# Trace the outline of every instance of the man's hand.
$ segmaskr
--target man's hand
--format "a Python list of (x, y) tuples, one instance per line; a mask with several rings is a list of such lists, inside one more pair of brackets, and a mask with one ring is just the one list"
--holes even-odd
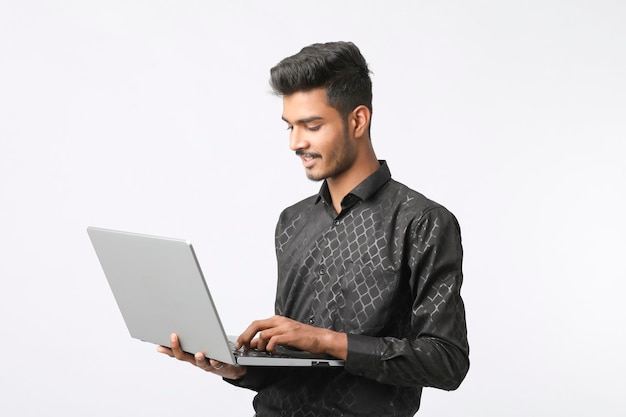
[(206, 358), (203, 353), (197, 353), (194, 355), (185, 352), (181, 349), (179, 340), (176, 334), (170, 335), (171, 348), (163, 346), (158, 346), (157, 351), (182, 361), (187, 362), (204, 370), (229, 379), (237, 379), (243, 377), (246, 373), (246, 366), (236, 366), (228, 364), (212, 359)]
[(314, 353), (327, 354), (345, 360), (347, 356), (347, 334), (308, 325), (299, 322), (282, 316), (274, 316), (267, 319), (254, 321), (238, 338), (236, 348), (243, 347), (275, 352), (276, 346), (281, 345), (287, 346)]

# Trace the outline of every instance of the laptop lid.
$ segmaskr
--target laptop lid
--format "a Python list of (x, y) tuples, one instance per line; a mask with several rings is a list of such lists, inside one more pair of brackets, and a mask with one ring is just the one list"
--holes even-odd
[(94, 227), (88, 227), (87, 232), (131, 337), (158, 345), (170, 346), (169, 334), (178, 333), (182, 350), (192, 353), (201, 352), (206, 356), (226, 363), (255, 366), (343, 366), (343, 361), (327, 356), (316, 355), (306, 352), (292, 352), (288, 349), (283, 349), (280, 355), (270, 355), (263, 352), (244, 352), (234, 351), (225, 332), (191, 243), (185, 240), (147, 235)]

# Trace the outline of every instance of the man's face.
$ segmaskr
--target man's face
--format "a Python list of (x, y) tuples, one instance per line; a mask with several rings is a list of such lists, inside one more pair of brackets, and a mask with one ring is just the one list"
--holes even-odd
[(326, 179), (337, 179), (347, 172), (352, 166), (356, 158), (357, 153), (356, 142), (350, 135), (339, 112), (328, 104), (325, 88), (320, 88), (304, 92), (296, 92), (283, 98), (283, 120), (287, 123), (290, 130), (290, 147), (301, 159), (308, 178), (315, 181)]

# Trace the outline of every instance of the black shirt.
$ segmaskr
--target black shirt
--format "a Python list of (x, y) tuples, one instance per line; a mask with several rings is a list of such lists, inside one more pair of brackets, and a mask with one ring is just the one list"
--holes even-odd
[(443, 207), (392, 179), (386, 163), (381, 160), (381, 167), (350, 192), (341, 202), (342, 210), (338, 215), (332, 205), (327, 184), (323, 184), (319, 194), (308, 198), (284, 210), (277, 225), (275, 239), (278, 264), (278, 281), (275, 307), (276, 313), (302, 322), (348, 334), (348, 354), (344, 369), (282, 368), (248, 368), (246, 376), (232, 383), (258, 391), (253, 403), (258, 416), (411, 416), (419, 409), (422, 387), (429, 386), (450, 390), (459, 386), (469, 367), (464, 305), (460, 293), (462, 278), (462, 250), (459, 226), (454, 216)]

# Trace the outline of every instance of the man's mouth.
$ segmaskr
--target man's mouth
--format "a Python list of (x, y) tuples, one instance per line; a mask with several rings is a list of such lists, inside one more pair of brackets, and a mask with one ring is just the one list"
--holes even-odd
[(296, 151), (296, 155), (300, 157), (305, 165), (306, 167), (310, 166), (313, 161), (317, 158), (321, 158), (321, 155), (315, 153), (311, 153), (302, 151)]

